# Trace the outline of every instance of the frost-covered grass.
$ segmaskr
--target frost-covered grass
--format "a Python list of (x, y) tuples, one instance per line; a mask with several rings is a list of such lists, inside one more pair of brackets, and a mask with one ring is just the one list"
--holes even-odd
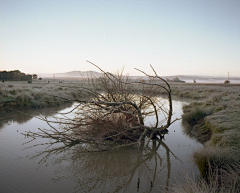
[(172, 93), (179, 96), (183, 97), (187, 97), (195, 99), (198, 99), (211, 98), (218, 95), (219, 94), (223, 93), (234, 94), (239, 93), (240, 89), (240, 85), (234, 84), (227, 84), (229, 85), (223, 84), (171, 84)]
[[(33, 81), (31, 84), (26, 81), (10, 81), (0, 82), (0, 113), (11, 111), (11, 109), (34, 108), (41, 108), (53, 106), (58, 106), (68, 101), (63, 99), (59, 98), (60, 97), (65, 98), (69, 100), (79, 99), (81, 96), (81, 91), (75, 88), (80, 84), (75, 81), (69, 81), (65, 83), (60, 83), (56, 80), (50, 82), (42, 80), (43, 81)], [(59, 97), (53, 97), (57, 95)]]
[(203, 131), (211, 133), (210, 140), (204, 142), (204, 147), (194, 153), (194, 160), (201, 172), (201, 173), (205, 180), (200, 180), (196, 182), (190, 179), (190, 183), (183, 180), (178, 187), (182, 190), (177, 192), (239, 192), (240, 188), (240, 112), (240, 85), (206, 85), (206, 87), (201, 87), (189, 88), (181, 92), (184, 93), (188, 92), (189, 96), (194, 98), (196, 92), (206, 95), (202, 99), (192, 103), (184, 107), (183, 120), (194, 126), (191, 133), (195, 133), (199, 140), (204, 135)]

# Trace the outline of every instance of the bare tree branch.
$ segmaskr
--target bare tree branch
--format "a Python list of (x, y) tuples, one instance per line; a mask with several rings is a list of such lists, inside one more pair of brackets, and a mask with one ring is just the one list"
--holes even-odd
[[(100, 144), (104, 144), (106, 140), (109, 140), (122, 143), (120, 146), (116, 145), (113, 149), (134, 144), (138, 144), (145, 140), (145, 137), (148, 137), (147, 146), (152, 138), (156, 138), (159, 134), (161, 139), (167, 131), (167, 128), (177, 120), (171, 121), (172, 113), (173, 109), (172, 106), (171, 89), (169, 84), (162, 78), (158, 76), (152, 65), (150, 65), (155, 75), (151, 76), (140, 70), (136, 69), (149, 78), (148, 82), (139, 80), (133, 81), (129, 81), (128, 77), (123, 76), (122, 72), (116, 75), (104, 71), (97, 65), (89, 61), (86, 61), (99, 69), (102, 73), (102, 77), (93, 77), (87, 79), (87, 85), (77, 87), (83, 92), (88, 94), (80, 100), (73, 100), (59, 96), (53, 96), (65, 100), (77, 103), (75, 107), (66, 113), (60, 113), (64, 118), (55, 118), (59, 121), (50, 121), (45, 118), (40, 118), (47, 123), (52, 130), (52, 133), (43, 129), (38, 129), (42, 132), (37, 135), (39, 136), (52, 138), (63, 142), (72, 144), (77, 143), (89, 143), (96, 142)], [(158, 104), (159, 101), (155, 95), (158, 89), (164, 89), (168, 95), (168, 108), (162, 104)], [(144, 123), (144, 119), (149, 116), (155, 116), (155, 126), (148, 126)], [(58, 129), (49, 123), (58, 123), (64, 127)], [(159, 121), (159, 111), (164, 115), (165, 119)], [(75, 113), (76, 117), (70, 118), (65, 116), (71, 113)]]

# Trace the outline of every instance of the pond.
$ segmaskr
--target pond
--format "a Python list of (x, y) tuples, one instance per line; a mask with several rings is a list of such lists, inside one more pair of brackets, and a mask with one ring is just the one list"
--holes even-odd
[[(139, 149), (127, 147), (112, 151), (100, 152), (82, 152), (80, 146), (76, 145), (69, 148), (65, 148), (60, 144), (53, 144), (50, 148), (48, 143), (55, 142), (50, 139), (36, 138), (33, 142), (29, 136), (20, 134), (26, 131), (33, 131), (37, 132), (39, 127), (47, 129), (49, 126), (44, 122), (34, 117), (36, 115), (41, 114), (46, 117), (54, 115), (57, 112), (65, 112), (72, 108), (70, 105), (56, 108), (48, 108), (40, 110), (31, 110), (24, 113), (31, 114), (33, 117), (20, 113), (11, 113), (6, 116), (2, 115), (0, 121), (0, 192), (8, 193), (17, 192), (87, 192), (169, 192), (170, 187), (181, 174), (189, 172), (193, 176), (198, 177), (199, 171), (191, 159), (192, 151), (203, 146), (194, 139), (186, 134), (182, 121), (176, 121), (169, 129), (169, 133), (165, 136), (163, 140), (154, 141), (147, 147)], [(189, 102), (180, 98), (175, 98), (173, 101), (174, 114), (173, 119), (181, 117), (183, 105)]]

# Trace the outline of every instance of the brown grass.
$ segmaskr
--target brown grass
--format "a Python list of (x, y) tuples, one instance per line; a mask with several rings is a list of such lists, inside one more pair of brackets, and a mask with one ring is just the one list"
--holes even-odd
[(177, 193), (236, 193), (240, 192), (240, 164), (238, 164), (230, 167), (230, 166), (224, 169), (220, 169), (212, 171), (213, 170), (209, 170), (209, 172), (207, 180), (202, 178), (200, 178), (196, 179), (195, 176), (191, 176), (188, 174), (180, 175), (178, 178), (176, 183), (172, 185), (170, 192)]

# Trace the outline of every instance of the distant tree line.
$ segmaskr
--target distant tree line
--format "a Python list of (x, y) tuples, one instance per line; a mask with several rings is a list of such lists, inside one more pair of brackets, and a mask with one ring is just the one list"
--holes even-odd
[(12, 71), (0, 71), (0, 80), (4, 81), (7, 80), (22, 81), (32, 81), (32, 75), (27, 74), (23, 73), (18, 70), (14, 70)]

